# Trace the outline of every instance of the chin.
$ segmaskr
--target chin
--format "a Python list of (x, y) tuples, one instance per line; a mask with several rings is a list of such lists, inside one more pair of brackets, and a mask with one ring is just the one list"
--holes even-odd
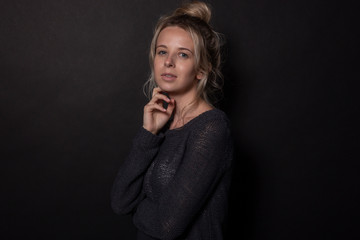
[(175, 89), (171, 86), (167, 86), (169, 85), (165, 83), (163, 83), (158, 84), (157, 82), (157, 86), (161, 88), (163, 91), (168, 92), (173, 92), (174, 90)]

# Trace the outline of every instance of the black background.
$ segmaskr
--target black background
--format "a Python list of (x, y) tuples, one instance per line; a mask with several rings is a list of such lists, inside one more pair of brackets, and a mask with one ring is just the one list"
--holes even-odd
[[(110, 189), (118, 168), (129, 150), (132, 138), (142, 123), (142, 109), (147, 100), (142, 93), (142, 85), (149, 75), (148, 50), (154, 25), (160, 16), (176, 8), (180, 1), (153, 1), (77, 0), (18, 1), (0, 0), (0, 78), (1, 190), (1, 232), (5, 239), (134, 239), (135, 229), (129, 216), (116, 216), (110, 208)], [(213, 8), (212, 25), (226, 36), (224, 72), (225, 76), (225, 96), (220, 106), (230, 117), (236, 150), (236, 159), (230, 205), (229, 231), (237, 235), (227, 239), (359, 239), (359, 139), (358, 125), (359, 101), (357, 83), (359, 79), (357, 9), (345, 1), (294, 1), (266, 0), (210, 1)]]

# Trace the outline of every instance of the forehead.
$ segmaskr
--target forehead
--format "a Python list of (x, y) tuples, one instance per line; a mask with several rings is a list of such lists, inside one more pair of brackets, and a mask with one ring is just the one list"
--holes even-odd
[(191, 36), (189, 32), (188, 32), (182, 28), (175, 26), (171, 26), (163, 29), (160, 33), (157, 40), (157, 46), (160, 45), (164, 45), (168, 47), (183, 47), (187, 48), (192, 49), (194, 48), (194, 44)]

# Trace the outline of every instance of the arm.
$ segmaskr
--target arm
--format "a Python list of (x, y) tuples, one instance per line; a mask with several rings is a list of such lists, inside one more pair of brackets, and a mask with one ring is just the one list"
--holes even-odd
[(118, 214), (127, 214), (133, 211), (134, 209), (144, 197), (142, 189), (143, 178), (147, 169), (157, 153), (163, 137), (154, 135), (143, 128), (141, 128), (133, 140), (133, 145), (129, 155), (122, 164), (119, 170), (116, 178), (113, 184), (111, 196), (111, 205), (114, 211)]
[[(146, 196), (142, 191), (143, 179), (147, 169), (157, 153), (162, 139), (164, 137), (156, 136), (156, 135), (169, 119), (175, 106), (174, 99), (170, 100), (167, 96), (161, 94), (162, 90), (158, 87), (153, 90), (153, 95), (151, 100), (144, 106), (143, 126), (134, 139), (132, 149), (129, 155), (121, 167), (112, 188), (111, 205), (114, 211), (119, 214), (127, 214), (133, 211), (139, 203)], [(169, 104), (167, 109), (163, 108), (162, 101), (165, 101)]]
[(137, 227), (144, 232), (154, 237), (162, 239), (174, 239), (182, 234), (202, 208), (212, 193), (227, 167), (229, 163), (224, 161), (226, 150), (228, 146), (229, 135), (229, 131), (227, 126), (222, 119), (216, 119), (204, 125), (203, 124), (202, 128), (192, 133), (189, 139), (183, 161), (174, 178), (167, 188), (156, 202), (146, 198), (140, 203), (134, 216), (134, 222)]

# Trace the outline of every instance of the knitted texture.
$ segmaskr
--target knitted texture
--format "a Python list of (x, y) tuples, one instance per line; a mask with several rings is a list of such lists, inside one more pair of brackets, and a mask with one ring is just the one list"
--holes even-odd
[(156, 239), (169, 239), (218, 240), (223, 239), (223, 229), (227, 214), (228, 200), (228, 194), (231, 178), (231, 166), (233, 155), (233, 146), (229, 126), (229, 122), (224, 112), (214, 109), (203, 113), (180, 128), (171, 130), (166, 130), (158, 135), (154, 135), (143, 128), (139, 130), (133, 141), (133, 145), (129, 155), (122, 164), (113, 185), (112, 196), (112, 207), (117, 214), (133, 214), (133, 222), (140, 231)]

